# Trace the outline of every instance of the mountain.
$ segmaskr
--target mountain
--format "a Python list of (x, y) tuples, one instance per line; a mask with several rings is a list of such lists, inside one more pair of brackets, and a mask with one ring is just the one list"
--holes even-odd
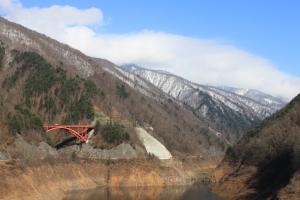
[(219, 87), (222, 89), (227, 91), (232, 92), (239, 95), (247, 97), (264, 105), (270, 106), (270, 107), (276, 111), (282, 108), (286, 103), (286, 101), (282, 98), (273, 96), (257, 90), (249, 89), (245, 89), (229, 87)]
[[(50, 135), (44, 132), (42, 124), (90, 124), (98, 121), (100, 125), (100, 133), (95, 136), (95, 143), (93, 147), (100, 150), (104, 148), (113, 148), (123, 142), (129, 144), (132, 148), (141, 149), (141, 153), (146, 151), (135, 130), (136, 127), (148, 128), (152, 136), (169, 150), (175, 156), (192, 154), (193, 155), (208, 156), (214, 154), (221, 154), (224, 150), (224, 141), (217, 136), (216, 131), (209, 127), (205, 121), (198, 118), (188, 109), (182, 106), (170, 96), (166, 95), (148, 82), (141, 80), (138, 85), (122, 74), (117, 66), (107, 60), (91, 58), (68, 46), (60, 43), (46, 36), (30, 30), (0, 17), (0, 83), (1, 87), (0, 94), (0, 105), (1, 109), (0, 118), (0, 146), (6, 149), (15, 149), (10, 153), (17, 157), (23, 153), (23, 147), (13, 148), (19, 136), (28, 142), (37, 144), (44, 142), (51, 146), (69, 136), (69, 134), (57, 133)], [(109, 135), (110, 131), (117, 131), (119, 134), (113, 136)], [(110, 124), (117, 124), (112, 128)]]
[(219, 174), (224, 174), (217, 189), (220, 193), (233, 199), (289, 199), (293, 200), (299, 199), (300, 195), (300, 107), (300, 95), (298, 95), (284, 108), (263, 121), (262, 125), (248, 132), (233, 148), (228, 149), (225, 157), (219, 168)]
[(133, 64), (122, 65), (123, 74), (134, 79), (136, 83), (141, 82), (141, 79), (152, 84), (167, 95), (172, 97), (181, 103), (189, 107), (194, 113), (198, 117), (207, 121), (213, 127), (220, 132), (229, 135), (227, 136), (240, 135), (258, 123), (263, 119), (267, 117), (284, 106), (285, 102), (280, 99), (264, 93), (254, 90), (247, 90), (225, 87), (219, 87), (197, 84), (180, 77), (164, 71), (146, 69)]

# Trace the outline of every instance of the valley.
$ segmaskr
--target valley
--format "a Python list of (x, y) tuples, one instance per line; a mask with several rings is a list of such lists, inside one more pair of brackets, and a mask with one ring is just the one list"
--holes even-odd
[[(256, 90), (198, 84), (164, 71), (146, 69), (133, 64), (119, 66), (107, 60), (87, 56), (79, 51), (39, 33), (4, 19), (0, 18), (0, 153), (0, 194), (3, 199), (74, 199), (75, 191), (90, 191), (104, 195), (115, 189), (114, 195), (118, 196), (120, 188), (158, 187), (164, 188), (176, 186), (185, 187), (174, 200), (194, 193), (185, 193), (194, 187), (206, 185), (201, 194), (213, 199), (221, 199), (218, 195), (228, 199), (264, 199), (268, 198), (295, 199), (299, 198), (299, 96), (289, 103), (279, 98)], [(273, 185), (269, 179), (282, 173)], [(74, 125), (86, 127), (74, 133)], [(65, 128), (52, 130), (57, 125)], [(101, 191), (92, 190), (100, 187)], [(266, 183), (270, 186), (263, 188)]]
[[(115, 69), (115, 65), (105, 60), (95, 60), (84, 55), (80, 52), (47, 37), (1, 18), (0, 23), (0, 37), (3, 53), (1, 64), (0, 84), (2, 89), (0, 93), (0, 105), (1, 109), (0, 118), (0, 147), (2, 187), (1, 194), (6, 199), (17, 199), (26, 197), (30, 199), (56, 199), (64, 196), (67, 191), (90, 189), (101, 186), (106, 187), (124, 187), (190, 185), (199, 180), (211, 182), (213, 178), (212, 169), (216, 166), (224, 152), (226, 145), (223, 140), (217, 137), (204, 121), (196, 117), (192, 111), (182, 106), (148, 83), (138, 86), (147, 88), (144, 92), (136, 89), (116, 75), (106, 69)], [(46, 132), (45, 127), (53, 125), (91, 125), (95, 127), (94, 133), (89, 133), (88, 143), (84, 144), (71, 138), (74, 136), (67, 131), (57, 130)]]

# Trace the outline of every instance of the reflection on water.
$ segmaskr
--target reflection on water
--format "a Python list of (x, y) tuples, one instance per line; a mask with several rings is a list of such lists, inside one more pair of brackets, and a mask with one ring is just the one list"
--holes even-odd
[(93, 190), (85, 191), (73, 191), (66, 194), (64, 200), (222, 200), (211, 192), (209, 188), (204, 186), (200, 186), (189, 188), (181, 186), (182, 187), (140, 187), (134, 188), (136, 187), (126, 188), (98, 188)]

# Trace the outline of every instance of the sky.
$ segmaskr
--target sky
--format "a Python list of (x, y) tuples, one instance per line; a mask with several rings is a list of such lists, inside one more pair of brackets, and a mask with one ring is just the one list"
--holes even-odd
[(300, 53), (300, 11), (300, 1), (294, 0), (263, 0), (230, 0), (226, 1), (208, 0), (187, 0), (183, 1), (167, 0), (125, 0), (74, 0), (70, 1), (64, 0), (0, 0), (0, 15), (10, 20), (47, 35), (80, 50), (88, 55), (107, 59), (117, 64), (135, 63), (148, 68), (161, 69), (171, 72), (198, 83), (256, 89), (278, 96), (290, 99), (300, 92), (300, 68), (299, 63)]

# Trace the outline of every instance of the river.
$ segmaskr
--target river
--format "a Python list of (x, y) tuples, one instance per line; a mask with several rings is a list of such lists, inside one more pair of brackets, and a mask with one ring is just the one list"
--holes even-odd
[(67, 193), (63, 200), (224, 200), (212, 192), (209, 187), (203, 186), (194, 186), (190, 188), (182, 186), (178, 186), (174, 187), (147, 187), (115, 188), (106, 188), (104, 187), (86, 191), (72, 191)]

